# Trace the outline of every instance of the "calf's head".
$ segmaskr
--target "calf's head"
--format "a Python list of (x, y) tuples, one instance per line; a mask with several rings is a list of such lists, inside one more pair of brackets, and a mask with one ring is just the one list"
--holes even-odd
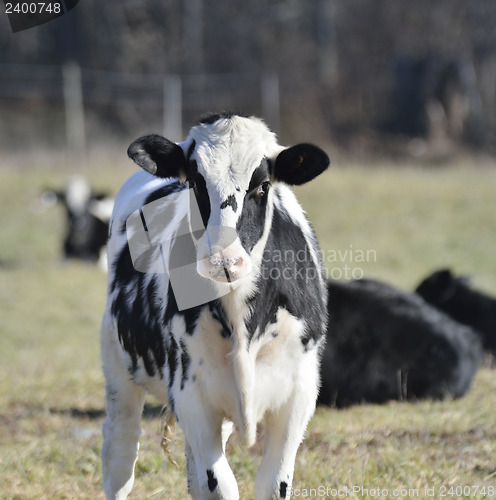
[(135, 140), (128, 149), (128, 154), (138, 165), (155, 176), (165, 178), (177, 178), (187, 183), (194, 193), (193, 199), (198, 207), (205, 230), (192, 232), (197, 250), (197, 271), (202, 276), (218, 282), (232, 282), (247, 276), (252, 269), (252, 253), (263, 251), (263, 243), (267, 236), (272, 216), (273, 202), (272, 186), (279, 181), (295, 186), (306, 183), (323, 172), (329, 166), (329, 158), (322, 150), (312, 144), (300, 144), (287, 148), (279, 145), (274, 135), (260, 119), (243, 117), (236, 115), (213, 115), (194, 125), (184, 143), (176, 144), (159, 135), (148, 135)]

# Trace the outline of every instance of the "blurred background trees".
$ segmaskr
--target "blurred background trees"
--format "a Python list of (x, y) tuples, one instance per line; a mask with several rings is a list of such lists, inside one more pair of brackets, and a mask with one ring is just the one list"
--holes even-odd
[(447, 156), (462, 150), (496, 152), (496, 1), (484, 0), (296, 0), (82, 0), (71, 12), (42, 26), (12, 34), (6, 16), (0, 18), (0, 147), (14, 150), (28, 143), (49, 148), (64, 148), (66, 144), (62, 66), (71, 61), (81, 67), (80, 80), (83, 97), (87, 143), (89, 147), (125, 140), (147, 131), (164, 131), (173, 99), (181, 108), (176, 127), (187, 129), (202, 113), (225, 108), (264, 116), (286, 143), (296, 139), (331, 141), (356, 154), (378, 155)]

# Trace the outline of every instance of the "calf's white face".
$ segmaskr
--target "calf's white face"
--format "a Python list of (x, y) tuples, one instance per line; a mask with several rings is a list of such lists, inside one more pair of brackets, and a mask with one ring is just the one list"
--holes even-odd
[(204, 230), (191, 232), (197, 248), (197, 270), (200, 275), (217, 282), (232, 282), (242, 279), (251, 273), (255, 254), (260, 257), (270, 227), (272, 215), (272, 186), (279, 181), (294, 185), (303, 184), (323, 172), (329, 164), (328, 156), (317, 147), (309, 144), (302, 144), (288, 148), (279, 145), (274, 134), (259, 119), (242, 117), (237, 115), (227, 116), (214, 115), (192, 128), (188, 137), (182, 144), (175, 144), (160, 136), (150, 135), (138, 139), (129, 147), (128, 154), (141, 167), (159, 177), (176, 177), (187, 182), (194, 192), (192, 202), (197, 204)]

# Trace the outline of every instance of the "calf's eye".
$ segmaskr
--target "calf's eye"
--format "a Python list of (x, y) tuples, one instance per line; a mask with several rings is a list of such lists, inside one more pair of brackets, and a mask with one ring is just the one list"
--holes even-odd
[(259, 185), (256, 192), (258, 196), (262, 197), (266, 195), (268, 193), (270, 186), (270, 182), (268, 181), (266, 181)]

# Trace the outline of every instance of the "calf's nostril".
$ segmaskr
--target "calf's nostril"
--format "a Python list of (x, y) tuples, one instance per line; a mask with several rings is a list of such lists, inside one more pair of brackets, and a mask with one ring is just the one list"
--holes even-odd
[(240, 257), (227, 257), (221, 254), (216, 254), (211, 256), (210, 256), (209, 260), (211, 265), (215, 267), (222, 267), (229, 268), (233, 266), (240, 265), (244, 260)]
[(224, 261), (223, 257), (221, 255), (215, 254), (217, 255), (212, 255), (209, 260), (210, 260), (211, 265), (215, 267), (219, 267), (223, 265)]
[(228, 268), (235, 265), (240, 265), (242, 262), (242, 258), (240, 257), (234, 257), (228, 258), (230, 257), (225, 257), (224, 260), (224, 266)]

